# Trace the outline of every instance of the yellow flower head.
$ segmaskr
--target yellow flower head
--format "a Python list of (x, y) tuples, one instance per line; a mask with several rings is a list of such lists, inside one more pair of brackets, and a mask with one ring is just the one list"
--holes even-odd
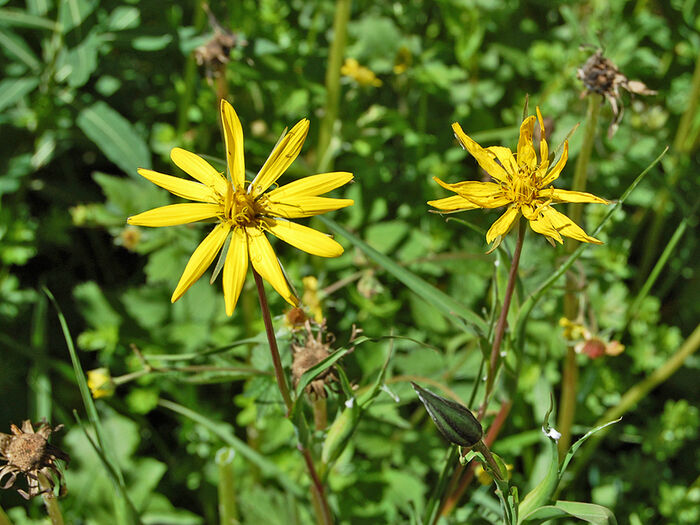
[(381, 79), (377, 78), (374, 72), (365, 66), (361, 66), (357, 60), (353, 58), (347, 58), (341, 69), (341, 74), (342, 74), (355, 80), (360, 85), (364, 87), (368, 86), (379, 87), (383, 84)]
[(282, 137), (252, 182), (245, 181), (242, 127), (236, 112), (228, 102), (221, 100), (221, 113), (230, 179), (219, 172), (200, 156), (179, 148), (171, 150), (172, 161), (196, 181), (191, 181), (140, 168), (138, 174), (176, 195), (196, 202), (162, 206), (128, 218), (128, 224), (156, 227), (185, 224), (208, 219), (218, 223), (193, 253), (172, 296), (172, 303), (180, 298), (204, 273), (229, 238), (223, 266), (223, 286), (227, 316), (232, 315), (243, 285), (250, 259), (254, 269), (290, 304), (296, 305), (296, 299), (290, 290), (274, 251), (266, 237), (267, 232), (308, 253), (324, 257), (335, 257), (343, 254), (343, 248), (329, 236), (287, 219), (308, 217), (339, 209), (353, 204), (353, 200), (328, 198), (319, 196), (353, 180), (352, 173), (338, 172), (313, 175), (267, 191), (297, 157), (308, 132), (309, 120), (303, 119)]
[(555, 210), (552, 205), (564, 202), (609, 204), (606, 200), (585, 192), (555, 189), (551, 185), (559, 176), (568, 158), (568, 141), (564, 142), (563, 152), (558, 161), (551, 167), (543, 120), (538, 107), (537, 113), (541, 134), (538, 158), (533, 142), (534, 116), (527, 117), (522, 123), (516, 154), (506, 147), (496, 146), (483, 148), (464, 133), (459, 124), (455, 122), (452, 127), (459, 142), (477, 161), (480, 166), (490, 175), (494, 182), (466, 181), (450, 185), (436, 178), (437, 183), (458, 195), (427, 202), (439, 210), (451, 212), (482, 208), (489, 209), (507, 206), (505, 213), (491, 226), (486, 235), (487, 242), (497, 245), (521, 215), (525, 217), (534, 231), (562, 243), (562, 235), (584, 242), (603, 244), (597, 239), (590, 236), (565, 215)]
[(96, 399), (104, 397), (109, 397), (113, 395), (116, 387), (116, 385), (111, 377), (109, 369), (105, 368), (97, 368), (99, 369), (94, 369), (87, 372), (87, 384), (94, 398)]

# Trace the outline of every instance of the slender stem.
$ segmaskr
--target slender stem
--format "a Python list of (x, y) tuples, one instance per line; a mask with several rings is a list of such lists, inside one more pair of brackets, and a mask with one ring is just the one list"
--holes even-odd
[(281, 361), (271, 317), (262, 279), (260, 275), (253, 269), (253, 273), (261, 307), (267, 338), (269, 343), (273, 365), (278, 386), (286, 407), (287, 415), (290, 413), (293, 403), (286, 377)]
[[(572, 345), (568, 344), (566, 350), (566, 355), (563, 366), (558, 428), (562, 435), (558, 443), (560, 455), (566, 454), (571, 442), (571, 428), (575, 417), (578, 376), (577, 356)], [(596, 134), (598, 118), (602, 101), (602, 96), (595, 94), (590, 94), (588, 98), (588, 105), (582, 147), (576, 162), (572, 190), (577, 192), (586, 190), (588, 167)], [(574, 274), (568, 273), (567, 278), (566, 291), (564, 299), (564, 316), (568, 319), (573, 321), (577, 319), (579, 312), (578, 290), (582, 287)], [(578, 203), (570, 203), (568, 209), (568, 213), (574, 223), (579, 223), (582, 216), (582, 205)], [(568, 238), (565, 247), (568, 256), (575, 251), (578, 243)]]
[(346, 44), (347, 26), (350, 16), (351, 0), (336, 0), (335, 13), (333, 28), (333, 41), (331, 46), (325, 80), (326, 96), (325, 113), (320, 127), (317, 154), (317, 163), (319, 171), (326, 171), (331, 169), (332, 163), (332, 158), (330, 147), (333, 130), (338, 114), (340, 95), (340, 72)]
[(314, 416), (314, 428), (319, 431), (321, 431), (325, 429), (327, 425), (327, 409), (326, 398), (320, 397), (312, 401), (313, 412)]
[(522, 250), (525, 233), (526, 221), (520, 219), (518, 229), (518, 235), (510, 269), (502, 307), (495, 331), (490, 357), (490, 361), (485, 390), (484, 399), (478, 413), (478, 419), (481, 420), (484, 416), (493, 387), (499, 362), (500, 353), (500, 349), (506, 326), (508, 313), (515, 285), (520, 257)]
[(37, 476), (39, 481), (39, 485), (42, 490), (42, 497), (48, 514), (51, 521), (52, 525), (63, 525), (64, 523), (63, 517), (59, 506), (49, 481), (44, 474), (38, 473)]
[(218, 497), (219, 525), (234, 525), (239, 523), (238, 518), (235, 485), (235, 477), (233, 467), (233, 463), (235, 456), (235, 451), (231, 448), (226, 447), (219, 450), (216, 455), (216, 462), (219, 470)]
[[(257, 289), (267, 336), (270, 348), (278, 386), (286, 407), (287, 417), (291, 412), (293, 403), (280, 357), (269, 308), (261, 276), (253, 268), (253, 273)], [(324, 491), (323, 485), (317, 473), (309, 450), (305, 448), (303, 444), (299, 442), (298, 447), (304, 458), (312, 483), (311, 488), (314, 507), (317, 513), (317, 522), (322, 525), (330, 525), (334, 522)]]
[(499, 480), (504, 480), (504, 474), (498, 464), (495, 460), (488, 447), (482, 439), (473, 446), (473, 449), (481, 453), (494, 471), (494, 476)]

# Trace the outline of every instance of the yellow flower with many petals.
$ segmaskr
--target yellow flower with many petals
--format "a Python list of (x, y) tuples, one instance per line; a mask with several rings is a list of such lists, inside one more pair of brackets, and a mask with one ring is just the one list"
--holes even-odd
[(171, 299), (174, 303), (200, 278), (229, 239), (228, 248), (223, 266), (223, 286), (227, 316), (232, 315), (245, 280), (249, 259), (255, 270), (290, 304), (296, 305), (297, 300), (290, 290), (278, 260), (265, 234), (270, 233), (293, 246), (314, 255), (335, 258), (343, 253), (343, 248), (328, 235), (288, 220), (316, 215), (352, 205), (354, 200), (329, 198), (319, 196), (352, 181), (352, 173), (337, 172), (312, 175), (266, 192), (298, 156), (308, 131), (310, 121), (303, 119), (282, 137), (252, 182), (246, 182), (245, 176), (242, 126), (234, 109), (227, 101), (221, 100), (221, 111), (230, 180), (198, 155), (176, 147), (171, 152), (172, 161), (196, 181), (191, 181), (140, 168), (138, 174), (176, 195), (196, 202), (163, 206), (129, 217), (128, 224), (156, 227), (185, 224), (208, 219), (218, 223), (196, 249), (188, 262)]
[(565, 202), (609, 204), (606, 200), (585, 192), (556, 189), (551, 185), (559, 176), (568, 158), (568, 141), (564, 142), (563, 152), (559, 160), (551, 167), (543, 120), (538, 107), (537, 113), (541, 134), (539, 160), (533, 142), (534, 116), (527, 117), (522, 123), (516, 153), (505, 147), (495, 146), (484, 148), (466, 135), (458, 123), (452, 125), (456, 137), (461, 144), (477, 161), (480, 166), (490, 175), (494, 182), (466, 181), (450, 185), (436, 178), (437, 183), (458, 195), (427, 202), (442, 211), (453, 212), (482, 208), (489, 209), (507, 206), (506, 212), (491, 226), (486, 235), (487, 242), (497, 245), (521, 215), (525, 217), (534, 231), (562, 243), (562, 235), (587, 243), (603, 244), (599, 240), (588, 235), (567, 216), (555, 210), (552, 205)]

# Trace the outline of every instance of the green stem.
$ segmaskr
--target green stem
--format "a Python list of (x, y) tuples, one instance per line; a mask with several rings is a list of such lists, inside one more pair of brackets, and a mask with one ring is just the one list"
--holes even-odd
[(510, 269), (502, 307), (496, 327), (492, 344), (484, 396), (484, 399), (478, 413), (478, 419), (481, 420), (484, 416), (492, 391), (499, 363), (500, 349), (505, 330), (508, 313), (514, 289), (517, 276), (517, 272), (525, 234), (526, 222), (520, 218), (518, 228), (518, 235)]
[[(571, 429), (575, 417), (578, 376), (578, 368), (576, 360), (576, 354), (570, 343), (566, 349), (566, 357), (563, 365), (561, 394), (558, 426), (561, 433), (561, 437), (558, 443), (560, 455), (566, 454), (571, 442)], [(576, 162), (572, 187), (572, 191), (585, 191), (587, 183), (587, 172), (596, 134), (598, 118), (603, 98), (595, 93), (588, 96), (588, 105), (582, 147)], [(566, 291), (564, 299), (564, 314), (566, 318), (573, 321), (577, 319), (579, 312), (578, 292), (582, 285), (570, 272), (567, 276)], [(582, 205), (578, 203), (570, 203), (568, 209), (568, 213), (573, 222), (580, 223), (582, 215)], [(566, 251), (569, 256), (574, 252), (578, 243), (567, 238)]]
[(52, 525), (63, 525), (64, 523), (63, 517), (59, 506), (49, 481), (44, 474), (38, 472), (37, 476), (39, 481), (39, 485), (42, 490), (42, 497), (48, 514), (51, 521)]
[[(180, 137), (184, 134), (189, 124), (188, 113), (194, 92), (194, 85), (196, 81), (197, 66), (193, 53), (187, 57), (183, 79), (183, 89), (178, 106), (177, 123), (177, 132)], [(201, 0), (194, 0), (194, 9), (195, 17), (193, 25), (198, 31), (203, 28), (206, 18), (206, 14), (203, 8)]]
[[(630, 388), (621, 398), (618, 404), (606, 411), (602, 417), (595, 423), (594, 427), (603, 425), (620, 418), (635, 407), (637, 403), (649, 394), (652, 390), (665, 381), (682, 366), (687, 358), (697, 351), (700, 346), (700, 323), (678, 350), (661, 366), (644, 379)], [(593, 453), (611, 427), (606, 427), (590, 437), (576, 457), (576, 462), (571, 479), (575, 479), (578, 473)]]
[(502, 473), (499, 464), (495, 460), (488, 447), (482, 439), (473, 446), (473, 449), (482, 454), (489, 465), (490, 465), (494, 472), (494, 476), (501, 482), (504, 478), (504, 473)]
[(347, 26), (350, 16), (351, 0), (336, 0), (335, 14), (333, 28), (333, 41), (331, 45), (325, 82), (326, 92), (326, 101), (324, 117), (321, 123), (318, 142), (317, 157), (318, 170), (322, 172), (330, 170), (333, 163), (330, 145), (334, 127), (338, 114), (340, 95), (340, 73), (346, 44)]
[[(286, 377), (281, 361), (271, 316), (261, 276), (253, 268), (253, 273), (257, 289), (268, 341), (270, 347), (275, 374), (279, 389), (285, 404), (287, 416), (291, 414), (293, 403)], [(310, 452), (299, 442), (298, 447), (304, 458), (312, 483), (312, 499), (317, 515), (317, 522), (322, 525), (330, 525), (334, 522), (325, 495), (323, 485), (317, 473)]]
[(219, 471), (218, 493), (219, 525), (235, 525), (239, 523), (236, 502), (235, 479), (233, 468), (233, 463), (235, 456), (235, 451), (231, 448), (226, 447), (219, 450), (216, 455), (216, 460)]

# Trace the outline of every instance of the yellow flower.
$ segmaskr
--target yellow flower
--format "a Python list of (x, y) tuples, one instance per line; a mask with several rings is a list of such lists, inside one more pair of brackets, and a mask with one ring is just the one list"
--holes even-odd
[(506, 147), (496, 146), (483, 148), (464, 133), (459, 124), (455, 122), (452, 127), (459, 142), (477, 161), (480, 166), (490, 175), (494, 182), (467, 181), (454, 184), (448, 184), (436, 178), (437, 183), (458, 195), (427, 202), (431, 205), (443, 211), (453, 212), (481, 208), (491, 209), (507, 206), (505, 213), (491, 226), (486, 235), (487, 242), (497, 246), (521, 215), (525, 217), (534, 231), (562, 243), (562, 235), (584, 242), (602, 244), (599, 240), (588, 235), (567, 216), (555, 210), (551, 205), (564, 202), (609, 204), (606, 200), (585, 192), (556, 189), (551, 185), (559, 176), (568, 158), (568, 140), (564, 144), (563, 153), (558, 161), (551, 168), (542, 115), (537, 107), (537, 114), (542, 138), (539, 145), (540, 155), (538, 159), (533, 142), (534, 116), (527, 117), (522, 123), (516, 154)]
[(353, 58), (347, 58), (341, 69), (341, 73), (344, 75), (354, 79), (360, 86), (369, 86), (380, 87), (382, 83), (381, 79), (377, 78), (374, 72), (365, 66), (361, 66), (357, 60)]
[(289, 304), (296, 305), (296, 299), (290, 290), (278, 260), (265, 234), (267, 232), (308, 253), (324, 257), (335, 257), (344, 253), (341, 245), (325, 234), (288, 220), (316, 215), (352, 205), (353, 200), (328, 198), (319, 196), (347, 183), (353, 179), (352, 173), (338, 172), (313, 175), (266, 192), (297, 157), (308, 132), (309, 120), (303, 119), (282, 137), (252, 182), (245, 181), (242, 127), (236, 112), (228, 102), (221, 100), (221, 113), (230, 179), (225, 177), (200, 156), (179, 148), (170, 151), (173, 162), (198, 182), (191, 181), (140, 168), (138, 174), (176, 195), (196, 202), (162, 206), (128, 218), (128, 222), (134, 225), (158, 227), (185, 224), (214, 218), (218, 223), (193, 253), (172, 296), (172, 302), (176, 301), (199, 279), (225, 244), (230, 239), (223, 266), (223, 286), (227, 316), (232, 314), (243, 286), (249, 259), (255, 269)]
[(95, 399), (113, 396), (116, 386), (110, 374), (109, 369), (105, 368), (97, 368), (99, 369), (94, 369), (87, 372), (87, 384), (92, 394)]

